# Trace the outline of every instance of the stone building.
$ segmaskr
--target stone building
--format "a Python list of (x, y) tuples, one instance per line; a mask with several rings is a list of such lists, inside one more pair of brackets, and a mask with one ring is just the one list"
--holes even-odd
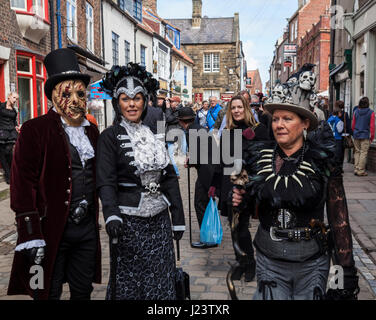
[(242, 47), (240, 39), (239, 22), (239, 14), (235, 13), (233, 17), (215, 18), (202, 17), (202, 0), (193, 0), (192, 19), (167, 19), (181, 31), (181, 40), (182, 48), (194, 62), (193, 71), (193, 92), (195, 102), (200, 102), (214, 95), (223, 100), (228, 100), (235, 93), (240, 90), (244, 76), (241, 72), (243, 63)]

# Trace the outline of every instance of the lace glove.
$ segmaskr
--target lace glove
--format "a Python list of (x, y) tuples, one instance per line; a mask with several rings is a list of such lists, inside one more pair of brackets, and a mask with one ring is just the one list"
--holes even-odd
[(343, 289), (328, 289), (326, 296), (326, 300), (357, 300), (357, 296), (360, 290), (359, 288), (358, 281), (359, 277), (357, 275), (357, 271), (355, 267), (345, 267), (344, 270)]
[(173, 239), (176, 240), (181, 240), (181, 239), (183, 236), (184, 231), (173, 231)]
[(120, 237), (123, 233), (122, 222), (118, 220), (112, 220), (106, 224), (106, 231), (110, 238), (112, 239)]

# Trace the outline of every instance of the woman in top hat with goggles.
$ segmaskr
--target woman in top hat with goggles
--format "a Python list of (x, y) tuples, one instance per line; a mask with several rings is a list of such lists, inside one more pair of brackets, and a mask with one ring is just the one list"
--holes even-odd
[[(175, 260), (172, 239), (180, 240), (185, 229), (184, 215), (178, 180), (163, 141), (157, 139), (150, 129), (142, 123), (147, 109), (148, 97), (158, 89), (159, 84), (145, 68), (137, 64), (130, 63), (126, 66), (115, 66), (106, 74), (101, 87), (113, 97), (112, 102), (116, 117), (113, 125), (101, 133), (98, 144), (97, 173), (97, 186), (102, 203), (107, 232), (111, 241), (117, 239), (118, 244), (112, 247), (112, 270), (106, 298), (124, 300), (172, 300), (176, 298), (175, 287)], [(172, 227), (169, 215), (170, 210), (172, 218)]]
[[(358, 279), (353, 257), (351, 232), (341, 170), (335, 162), (335, 144), (331, 130), (324, 121), (319, 124), (316, 117), (309, 109), (309, 97), (313, 88), (311, 83), (305, 80), (313, 78), (312, 73), (302, 72), (300, 79), (294, 86), (285, 87), (284, 96), (273, 96), (264, 107), (272, 116), (272, 128), (276, 141), (251, 144), (243, 154), (243, 166), (247, 173), (244, 189), (238, 188), (233, 190), (233, 205), (243, 211), (253, 210), (257, 205), (260, 223), (254, 242), (257, 252), (257, 265), (256, 269), (258, 286), (254, 299), (301, 300), (324, 299), (356, 299), (358, 291)], [(326, 293), (331, 253), (334, 265), (343, 270), (343, 287), (330, 287)], [(324, 207), (326, 203), (329, 226), (324, 225)]]

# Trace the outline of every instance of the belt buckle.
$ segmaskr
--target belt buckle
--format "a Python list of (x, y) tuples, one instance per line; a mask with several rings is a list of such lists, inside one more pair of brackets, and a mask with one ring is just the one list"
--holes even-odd
[(160, 186), (161, 185), (154, 182), (152, 182), (147, 186), (145, 186), (145, 189), (149, 191), (148, 194), (153, 194), (157, 193)]
[(270, 236), (273, 241), (277, 241), (278, 242), (283, 241), (283, 239), (277, 238), (275, 234), (275, 229), (277, 228), (273, 227), (270, 227)]

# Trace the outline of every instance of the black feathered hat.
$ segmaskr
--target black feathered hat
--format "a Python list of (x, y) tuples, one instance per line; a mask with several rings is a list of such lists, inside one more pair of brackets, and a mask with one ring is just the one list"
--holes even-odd
[(157, 91), (159, 88), (159, 83), (152, 75), (152, 74), (146, 71), (145, 67), (135, 63), (129, 63), (125, 66), (113, 66), (100, 83), (102, 91), (104, 91), (113, 97), (112, 102), (118, 120), (120, 121), (121, 112), (118, 103), (119, 96), (124, 93), (132, 99), (138, 92), (144, 95), (144, 110), (141, 118), (142, 120), (146, 116), (148, 101), (150, 96), (155, 96)]
[(44, 62), (48, 75), (48, 78), (45, 84), (45, 93), (48, 99), (51, 100), (53, 90), (57, 84), (63, 81), (70, 80), (82, 80), (87, 87), (90, 82), (90, 78), (91, 78), (88, 74), (84, 74), (80, 71), (76, 55), (74, 51), (67, 48), (63, 48), (52, 51), (45, 57)]

